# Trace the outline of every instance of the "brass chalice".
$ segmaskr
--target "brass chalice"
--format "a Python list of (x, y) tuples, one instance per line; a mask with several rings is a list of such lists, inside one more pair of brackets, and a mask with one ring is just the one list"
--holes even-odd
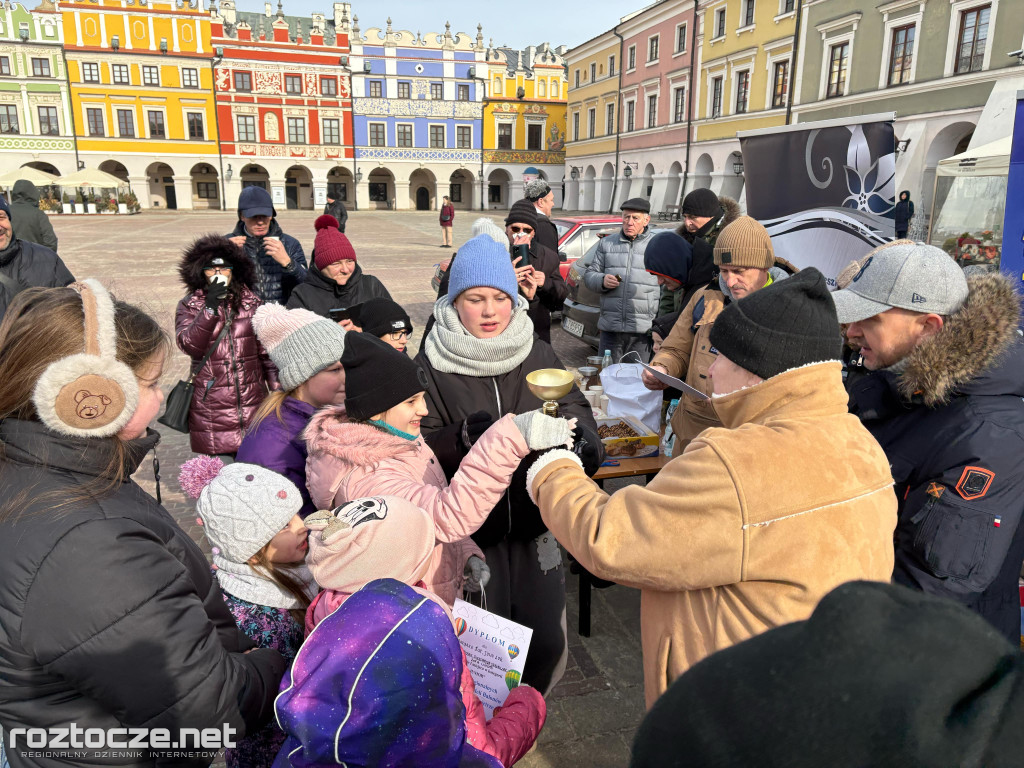
[(574, 376), (569, 372), (562, 369), (549, 368), (533, 371), (526, 376), (527, 386), (534, 395), (544, 401), (541, 410), (546, 415), (554, 417), (558, 415), (558, 400), (564, 397), (572, 390), (574, 383)]

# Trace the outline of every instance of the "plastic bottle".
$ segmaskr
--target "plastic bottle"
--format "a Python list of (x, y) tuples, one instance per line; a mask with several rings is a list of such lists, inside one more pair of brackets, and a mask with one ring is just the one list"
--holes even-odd
[(613, 363), (610, 349), (606, 349), (604, 352), (602, 364), (602, 370), (608, 368)]
[(661, 453), (666, 457), (671, 457), (674, 446), (675, 438), (671, 424), (672, 417), (679, 404), (679, 398), (671, 399), (666, 415), (665, 427), (661, 443)]

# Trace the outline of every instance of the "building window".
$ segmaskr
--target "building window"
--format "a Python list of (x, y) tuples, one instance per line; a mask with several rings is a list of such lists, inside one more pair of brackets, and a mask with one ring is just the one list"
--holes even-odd
[[(82, 78), (83, 82), (92, 82), (96, 83), (100, 82), (99, 67), (97, 63), (91, 62), (82, 63)], [(10, 74), (8, 72), (3, 74)]]
[(635, 69), (636, 63), (636, 45), (631, 45), (628, 50), (628, 64), (627, 69), (631, 70)]
[(558, 80), (552, 80), (551, 91), (551, 97), (555, 99), (559, 98), (560, 94), (560, 85)]
[(795, 9), (795, 0), (783, 0), (783, 13), (792, 13)]
[(397, 96), (401, 99), (411, 99), (411, 84), (408, 82), (397, 82)]
[(432, 100), (443, 100), (444, 96), (443, 91), (443, 83), (430, 83), (430, 94)]
[(608, 61), (608, 72), (609, 78), (615, 74), (615, 56), (609, 56)]
[(322, 133), (322, 144), (338, 145), (341, 143), (340, 124), (340, 120), (335, 118), (326, 118), (323, 120)]
[(105, 136), (104, 128), (103, 110), (100, 108), (87, 108), (86, 113), (89, 136)]
[(574, 70), (574, 87), (579, 89), (580, 85), (580, 70)]
[(658, 99), (656, 94), (648, 96), (647, 123), (646, 128), (654, 128), (657, 124), (657, 103)]
[(186, 119), (188, 131), (188, 136), (189, 140), (205, 140), (203, 113), (190, 112), (186, 114)]
[(252, 88), (252, 76), (250, 72), (234, 72), (233, 77), (235, 90), (242, 92), (251, 92)]
[(383, 95), (383, 88), (382, 81), (376, 80), (371, 80), (369, 83), (369, 97), (376, 98), (381, 98)]
[(674, 90), (673, 103), (673, 123), (681, 123), (685, 121), (686, 91), (685, 87), (679, 87)]
[(592, 62), (590, 65), (590, 81), (592, 82), (596, 81), (596, 74), (597, 76), (596, 67), (596, 63)]
[(288, 140), (290, 144), (306, 144), (306, 125), (305, 118), (287, 117)]
[(830, 52), (830, 60), (828, 76), (828, 84), (826, 96), (829, 98), (843, 96), (845, 92), (847, 76), (849, 45), (848, 41), (832, 46)]
[(468, 149), (472, 147), (472, 126), (456, 126), (457, 148), (462, 149)]
[(626, 107), (627, 116), (626, 121), (626, 131), (631, 133), (635, 128), (635, 101), (628, 101)]
[(166, 138), (166, 134), (164, 114), (159, 111), (149, 111), (147, 114), (150, 138)]
[(32, 58), (31, 60), (33, 75), (35, 77), (51, 77), (50, 59), (40, 58)]
[(150, 86), (160, 86), (159, 70), (158, 66), (142, 65), (143, 84)]
[[(410, 125), (404, 124), (396, 126), (396, 143), (398, 147), (411, 148), (413, 145), (413, 127)], [(384, 126), (378, 126), (382, 128)]]
[[(10, 58), (7, 56), (0, 56), (0, 75), (5, 76), (11, 76)], [(95, 66), (95, 64), (91, 66)], [(98, 81), (98, 75), (97, 78)]]
[(750, 71), (737, 72), (736, 85), (736, 91), (735, 112), (738, 114), (747, 112), (748, 108), (750, 77)]
[(893, 29), (890, 50), (890, 59), (888, 85), (896, 85), (910, 82), (911, 69), (916, 29), (915, 24)]
[(715, 21), (715, 38), (723, 37), (726, 33), (726, 8), (724, 7), (716, 10)]
[(676, 53), (683, 53), (686, 51), (687, 41), (687, 24), (682, 24), (676, 27)]
[(648, 63), (656, 61), (659, 59), (659, 40), (660, 36), (657, 35), (650, 38), (648, 42), (648, 56), (647, 61)]
[(744, 13), (742, 26), (746, 27), (754, 25), (755, 0), (744, 0)]
[(369, 145), (372, 147), (382, 147), (386, 146), (385, 131), (385, 124), (379, 123), (369, 123)]
[(388, 188), (388, 182), (372, 182), (368, 184), (369, 198), (371, 202), (387, 202)]
[(712, 92), (711, 117), (716, 118), (721, 116), (722, 112), (723, 77), (718, 77), (712, 79)]
[[(527, 126), (527, 150), (543, 150), (543, 126), (538, 123), (532, 123)], [(592, 114), (595, 111), (591, 110)]]
[(320, 84), (321, 94), (325, 96), (337, 96), (337, 80), (333, 77), (320, 77)]
[(236, 119), (238, 141), (245, 142), (257, 142), (256, 131), (255, 116), (251, 115), (238, 115)]
[(112, 82), (116, 84), (130, 84), (130, 75), (128, 66), (123, 64), (113, 64), (111, 66)]
[(457, 84), (457, 101), (470, 101), (470, 90), (468, 84)]
[(614, 127), (615, 123), (615, 103), (611, 103), (606, 106), (606, 135), (612, 135), (615, 131)]
[(773, 76), (772, 108), (781, 108), (786, 106), (788, 91), (788, 75), (789, 61), (783, 61), (774, 63)]
[(499, 77), (494, 77), (493, 92), (496, 95), (500, 95), (502, 92), (502, 79)]
[(579, 141), (579, 113), (574, 111), (573, 116), (573, 141)]
[(196, 194), (199, 199), (215, 200), (218, 199), (218, 192), (216, 182), (196, 182)]
[(430, 148), (445, 148), (445, 125), (431, 125), (429, 128), (429, 134)]
[(0, 133), (7, 134), (20, 134), (17, 110), (16, 105), (0, 105)]
[(184, 68), (182, 71), (182, 86), (188, 88), (199, 88), (199, 81), (198, 70), (193, 68)]
[(488, 202), (500, 204), (502, 201), (502, 186), (498, 184), (488, 184)]
[(596, 135), (596, 109), (591, 107), (588, 111), (588, 137), (593, 139)]
[(60, 135), (57, 111), (57, 107), (45, 106), (38, 107), (39, 127), (39, 131), (40, 135)]
[(302, 95), (302, 77), (298, 75), (285, 75), (285, 89), (286, 93), (296, 95)]
[(134, 114), (132, 110), (124, 109), (117, 109), (116, 112), (118, 127), (118, 132), (120, 137), (135, 137), (134, 120)]
[(462, 203), (462, 183), (451, 183), (449, 186), (449, 198), (452, 203)]
[(498, 149), (504, 149), (508, 150), (512, 149), (512, 141), (513, 135), (512, 131), (513, 127), (511, 123), (501, 123), (498, 125), (497, 142)]
[(983, 68), (991, 9), (988, 5), (966, 11), (961, 14), (956, 57), (955, 73), (961, 73), (979, 71)]

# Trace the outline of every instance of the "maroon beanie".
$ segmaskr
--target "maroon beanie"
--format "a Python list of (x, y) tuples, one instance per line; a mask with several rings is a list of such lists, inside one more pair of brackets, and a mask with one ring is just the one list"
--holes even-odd
[(317, 218), (315, 222), (316, 234), (314, 246), (314, 261), (317, 268), (321, 271), (331, 264), (341, 260), (356, 260), (356, 254), (348, 238), (342, 233), (337, 230), (338, 222), (333, 216), (324, 214)]

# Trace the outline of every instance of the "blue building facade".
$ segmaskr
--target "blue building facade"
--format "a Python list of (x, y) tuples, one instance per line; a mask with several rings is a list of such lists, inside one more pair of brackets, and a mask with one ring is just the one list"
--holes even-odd
[(444, 33), (414, 34), (405, 30), (394, 31), (390, 18), (385, 29), (371, 28), (361, 35), (356, 16), (352, 32), (350, 61), (353, 103), (353, 139), (356, 163), (356, 191), (359, 209), (438, 210), (443, 196), (448, 194), (456, 208), (471, 209), (480, 207), (482, 170), (482, 120), (486, 83), (486, 55), (480, 26), (474, 39), (464, 33), (452, 34), (448, 23)]

